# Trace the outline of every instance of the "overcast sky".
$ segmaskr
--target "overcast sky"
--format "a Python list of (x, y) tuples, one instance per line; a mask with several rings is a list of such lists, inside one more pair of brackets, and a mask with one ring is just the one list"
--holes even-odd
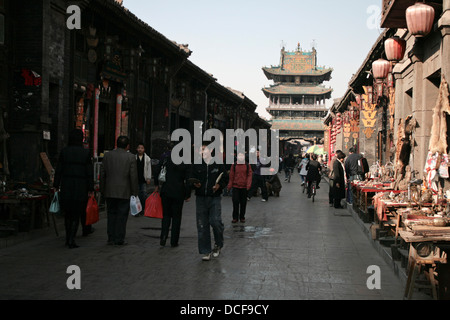
[(268, 101), (261, 89), (272, 84), (265, 76), (262, 70), (263, 66), (279, 65), (282, 43), (288, 51), (295, 51), (299, 42), (302, 49), (310, 51), (314, 42), (318, 53), (318, 65), (334, 68), (332, 80), (323, 84), (334, 89), (332, 97), (326, 104), (331, 107), (333, 99), (341, 97), (347, 89), (351, 77), (360, 67), (381, 32), (379, 25), (382, 0), (286, 0), (282, 1), (254, 0), (166, 0), (162, 1), (144, 0), (124, 0), (124, 6), (134, 14), (169, 39), (181, 44), (189, 44), (189, 49), (193, 51), (190, 60), (203, 70), (214, 75), (220, 84), (240, 91), (258, 105), (258, 112), (264, 119), (270, 115), (266, 112)]

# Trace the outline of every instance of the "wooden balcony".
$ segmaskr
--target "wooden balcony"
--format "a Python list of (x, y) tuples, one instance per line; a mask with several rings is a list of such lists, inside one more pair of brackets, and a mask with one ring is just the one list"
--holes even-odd
[[(383, 4), (381, 22), (381, 28), (407, 28), (406, 17), (406, 9), (410, 6), (414, 5), (418, 1), (414, 0), (383, 0)], [(443, 0), (429, 0), (425, 2), (434, 7), (436, 11), (436, 17), (438, 18), (442, 12), (442, 6)]]

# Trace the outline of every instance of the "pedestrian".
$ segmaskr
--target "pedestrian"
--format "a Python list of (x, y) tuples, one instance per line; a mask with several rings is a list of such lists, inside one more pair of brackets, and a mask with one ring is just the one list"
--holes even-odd
[(83, 148), (83, 130), (76, 129), (70, 132), (69, 137), (68, 146), (61, 151), (55, 172), (54, 183), (53, 185), (56, 190), (60, 189), (60, 204), (64, 214), (66, 240), (65, 245), (71, 249), (80, 247), (74, 241), (81, 221), (83, 234), (85, 236), (93, 232), (92, 226), (86, 226), (86, 210), (88, 199), (94, 192), (94, 176), (92, 160), (89, 150)]
[(227, 189), (232, 191), (233, 212), (232, 215), (232, 223), (237, 223), (239, 218), (241, 223), (245, 223), (245, 218), (247, 201), (248, 191), (251, 187), (252, 183), (252, 179), (253, 173), (251, 167), (245, 160), (245, 153), (239, 153), (237, 158), (237, 162), (231, 166), (229, 177), (229, 181)]
[(317, 160), (317, 155), (312, 153), (311, 158), (311, 159), (307, 165), (307, 173), (306, 178), (307, 184), (308, 198), (311, 198), (312, 194), (312, 190), (311, 188), (314, 181), (316, 182), (316, 188), (318, 188), (318, 185), (320, 181), (321, 175), (321, 166), (319, 162)]
[[(180, 233), (182, 218), (182, 213), (184, 202), (188, 202), (190, 199), (190, 190), (187, 183), (190, 172), (190, 165), (184, 163), (177, 165), (173, 162), (171, 153), (172, 147), (170, 144), (167, 151), (162, 155), (157, 168), (154, 181), (156, 187), (155, 191), (160, 193), (163, 210), (163, 217), (161, 224), (160, 245), (165, 246), (169, 234), (169, 230), (171, 230), (171, 234), (170, 241), (171, 247), (177, 247), (179, 244)], [(163, 167), (166, 169), (165, 182), (159, 182), (158, 177)]]
[(361, 158), (361, 155), (356, 153), (355, 147), (351, 147), (349, 151), (349, 155), (345, 161), (345, 168), (347, 176), (347, 181), (348, 185), (347, 187), (348, 193), (347, 200), (350, 205), (353, 201), (353, 197), (351, 183), (354, 181), (359, 181), (363, 180), (362, 178), (363, 170), (362, 172), (362, 167), (359, 166), (359, 162)]
[[(203, 255), (202, 260), (207, 261), (211, 260), (211, 257), (218, 257), (224, 244), (224, 226), (221, 215), (221, 199), (222, 191), (226, 186), (226, 173), (224, 165), (218, 164), (213, 161), (212, 156), (207, 144), (205, 142), (202, 146), (202, 164), (195, 164), (192, 166), (191, 175), (192, 180), (197, 180), (192, 184), (195, 189), (196, 201), (196, 216), (198, 235), (198, 245), (199, 253)], [(211, 249), (211, 232), (210, 228), (212, 228), (215, 243), (213, 249)]]
[(136, 151), (137, 151), (136, 157), (138, 177), (139, 191), (139, 198), (143, 209), (140, 215), (143, 215), (145, 211), (145, 203), (147, 198), (148, 192), (148, 188), (151, 182), (152, 174), (151, 158), (145, 153), (145, 147), (142, 142), (138, 144)]
[(330, 167), (331, 169), (328, 175), (329, 181), (329, 204), (332, 208), (334, 205), (334, 169), (333, 171), (335, 160), (336, 162), (337, 158), (338, 155), (344, 153), (340, 150), (337, 150), (330, 163)]
[(336, 162), (334, 160), (333, 169), (334, 179), (333, 191), (334, 207), (337, 209), (343, 209), (340, 201), (346, 197), (346, 185), (347, 181), (345, 169), (344, 164), (344, 160), (347, 156), (343, 153), (338, 153)]
[(303, 159), (302, 160), (300, 164), (300, 176), (302, 181), (301, 186), (303, 186), (306, 182), (306, 176), (308, 172), (307, 170), (307, 166), (310, 160), (310, 156), (309, 154), (305, 154)]
[(130, 200), (131, 196), (138, 196), (139, 190), (136, 157), (129, 152), (129, 138), (125, 136), (120, 136), (117, 140), (117, 147), (115, 150), (105, 153), (102, 163), (100, 175), (100, 189), (102, 194), (106, 201), (107, 213), (107, 226), (108, 244), (121, 245), (125, 245), (126, 228), (130, 206)]
[(285, 167), (285, 181), (288, 181), (289, 176), (293, 173), (293, 170), (295, 166), (295, 160), (292, 153), (284, 159)]
[(268, 200), (268, 194), (266, 184), (266, 180), (265, 176), (261, 174), (261, 170), (265, 165), (262, 164), (260, 156), (260, 151), (258, 150), (256, 151), (257, 159), (257, 163), (254, 165), (252, 165), (253, 174), (252, 181), (252, 186), (249, 192), (247, 200), (250, 201), (253, 196), (254, 196), (258, 189), (259, 187), (261, 190), (262, 197), (261, 201), (263, 202), (267, 202)]
[(361, 153), (361, 157), (359, 165), (362, 169), (363, 173), (363, 180), (366, 180), (368, 177), (368, 173), (370, 172), (370, 168), (367, 160), (364, 153)]

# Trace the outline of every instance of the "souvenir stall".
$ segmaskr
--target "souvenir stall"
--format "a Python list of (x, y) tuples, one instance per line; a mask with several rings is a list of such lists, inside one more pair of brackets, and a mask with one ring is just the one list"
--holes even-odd
[[(444, 269), (447, 265), (447, 253), (450, 248), (450, 207), (448, 202), (450, 198), (450, 190), (446, 184), (449, 174), (448, 144), (447, 139), (448, 133), (447, 117), (450, 113), (449, 92), (447, 83), (444, 78), (441, 84), (439, 98), (433, 111), (433, 117), (431, 134), (428, 151), (425, 167), (422, 172), (414, 172), (414, 154), (413, 150), (415, 145), (414, 134), (417, 124), (412, 115), (399, 120), (397, 130), (397, 140), (395, 144), (395, 162), (384, 165), (376, 164), (372, 166), (370, 172), (364, 181), (358, 181), (353, 184), (355, 204), (363, 218), (372, 223), (372, 235), (374, 240), (390, 238), (393, 258), (402, 262), (406, 269), (407, 281), (405, 292), (405, 298), (411, 298), (418, 277), (425, 277), (426, 286), (430, 291), (433, 298), (438, 299), (438, 288), (444, 286)], [(441, 275), (439, 284), (439, 269)]]

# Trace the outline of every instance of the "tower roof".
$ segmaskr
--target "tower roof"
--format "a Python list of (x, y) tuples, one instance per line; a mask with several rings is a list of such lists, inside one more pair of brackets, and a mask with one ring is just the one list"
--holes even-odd
[(288, 96), (297, 95), (326, 95), (331, 97), (331, 93), (333, 92), (333, 88), (327, 88), (323, 86), (311, 85), (292, 85), (278, 84), (280, 85), (275, 85), (262, 89), (267, 97), (271, 95), (290, 95)]
[(331, 68), (321, 67), (317, 66), (317, 52), (315, 48), (310, 51), (302, 51), (299, 43), (297, 50), (293, 51), (287, 51), (283, 48), (281, 51), (280, 65), (278, 66), (265, 67), (263, 70), (268, 78), (271, 79), (275, 76), (282, 76), (286, 75), (295, 76), (309, 76), (324, 77), (324, 81), (330, 79), (333, 69)]

